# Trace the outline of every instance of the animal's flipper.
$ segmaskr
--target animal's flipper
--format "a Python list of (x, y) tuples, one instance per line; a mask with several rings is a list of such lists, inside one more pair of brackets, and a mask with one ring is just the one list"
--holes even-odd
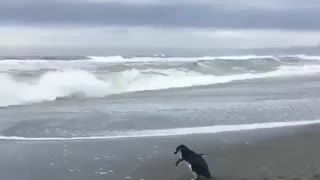
[(177, 160), (175, 165), (178, 166), (181, 162), (185, 161), (182, 159), (178, 159), (180, 160)]
[(202, 175), (208, 179), (212, 179), (212, 177), (209, 171), (206, 172)]

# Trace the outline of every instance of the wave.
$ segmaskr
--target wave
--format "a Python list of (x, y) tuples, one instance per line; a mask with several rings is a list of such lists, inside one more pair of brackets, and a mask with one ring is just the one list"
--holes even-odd
[(283, 56), (286, 57), (297, 58), (305, 60), (320, 60), (320, 56), (313, 56), (301, 54), (302, 55), (293, 55), (289, 56), (291, 55)]
[(176, 61), (183, 62), (191, 62), (205, 60), (241, 60), (256, 59), (275, 58), (272, 56), (268, 56), (248, 55), (244, 55), (242, 56), (210, 56), (190, 57), (172, 57), (162, 56), (142, 57), (133, 57), (127, 58), (120, 56), (106, 56), (108, 57), (102, 56), (88, 56), (89, 59), (93, 61), (102, 62), (116, 63), (131, 62), (154, 62), (165, 61), (172, 62)]
[(148, 130), (128, 132), (116, 135), (110, 136), (101, 136), (79, 137), (72, 137), (68, 138), (60, 137), (43, 137), (31, 138), (27, 137), (5, 136), (0, 136), (0, 140), (5, 140), (28, 141), (58, 141), (81, 140), (92, 140), (107, 139), (128, 138), (132, 138), (155, 137), (161, 137), (182, 135), (203, 134), (208, 134), (225, 132), (240, 131), (262, 129), (279, 128), (283, 127), (300, 126), (316, 124), (320, 124), (320, 120), (306, 120), (302, 121), (280, 122), (263, 123), (249, 124), (231, 125), (227, 125), (207, 126), (203, 127), (181, 128), (170, 129), (152, 130)]
[(270, 55), (268, 56), (249, 55), (233, 56), (208, 56), (188, 57), (170, 56), (162, 55), (156, 56), (158, 55), (154, 55), (150, 56), (133, 56), (129, 57), (119, 56), (68, 56), (50, 56), (46, 57), (42, 56), (36, 57), (4, 57), (0, 58), (0, 62), (7, 62), (11, 63), (18, 62), (34, 62), (57, 61), (63, 61), (61, 62), (74, 61), (83, 60), (101, 62), (108, 62), (113, 63), (118, 62), (122, 63), (123, 62), (135, 62), (158, 61), (188, 61), (207, 60), (211, 60), (222, 59), (226, 60), (230, 59), (235, 60), (256, 59), (267, 58), (271, 58), (275, 57)]
[(106, 72), (102, 74), (97, 74), (83, 70), (74, 70), (50, 71), (43, 74), (37, 79), (33, 79), (28, 81), (24, 80), (20, 80), (9, 74), (0, 74), (0, 78), (1, 86), (7, 88), (0, 88), (0, 106), (4, 106), (26, 104), (45, 101), (51, 101), (60, 98), (77, 96), (80, 97), (103, 97), (109, 95), (130, 92), (176, 88), (180, 88), (213, 84), (226, 83), (238, 80), (243, 80), (272, 77), (318, 73), (320, 72), (320, 65), (305, 65), (303, 66), (279, 66), (276, 70), (262, 73), (246, 73), (231, 75), (218, 76), (211, 74), (204, 74), (199, 72), (181, 68), (174, 69), (133, 69), (116, 72)]
[(210, 56), (188, 57), (169, 57), (164, 55), (162, 56), (153, 56), (137, 57), (133, 56), (133, 57), (111, 56), (87, 56), (88, 60), (96, 61), (97, 62), (113, 63), (134, 62), (153, 62), (166, 61), (171, 62), (175, 61), (186, 62), (191, 62), (205, 60), (241, 60), (262, 59), (273, 59), (277, 61), (281, 58), (296, 58), (306, 60), (320, 60), (320, 56), (313, 56), (301, 54), (297, 54), (299, 55), (280, 55), (276, 56), (272, 55), (251, 55), (229, 56)]
[(261, 59), (265, 59), (270, 58), (268, 59), (289, 58), (295, 58), (309, 60), (320, 60), (320, 56), (313, 56), (302, 54), (298, 54), (294, 55), (249, 55), (227, 56), (205, 56), (189, 57), (169, 56), (163, 55), (155, 56), (157, 55), (149, 56), (53, 56), (45, 57), (41, 56), (37, 57), (0, 57), (0, 64), (4, 64), (7, 63), (11, 64), (20, 63), (40, 63), (49, 62), (47, 63), (54, 62), (67, 63), (70, 61), (88, 61), (104, 63), (113, 63), (136, 62), (156, 62), (167, 61), (171, 62), (174, 61), (189, 62), (203, 60), (238, 60)]
[(179, 57), (157, 56), (136, 56), (131, 57), (115, 56), (99, 56), (77, 57), (48, 57), (18, 58), (0, 59), (0, 73), (7, 71), (13, 72), (20, 71), (29, 71), (58, 70), (74, 69), (93, 70), (98, 69), (102, 66), (145, 66), (151, 64), (155, 64), (159, 65), (179, 63), (192, 63), (196, 64), (201, 62), (205, 62), (209, 63), (213, 66), (225, 67), (225, 62), (230, 67), (234, 65), (246, 66), (250, 66), (250, 64), (257, 65), (261, 68), (263, 64), (279, 66), (275, 63), (283, 64), (281, 65), (292, 63), (319, 64), (320, 56), (295, 55), (279, 56), (275, 56), (269, 55), (265, 56), (251, 55), (246, 55), (242, 56), (213, 56), (191, 57)]
[(84, 71), (78, 71), (70, 70), (72, 71), (54, 72), (48, 72), (41, 76), (40, 79), (35, 82), (23, 82), (15, 80), (14, 78), (8, 75), (0, 75), (0, 81), (2, 86), (7, 88), (0, 88), (0, 106), (16, 105), (23, 104), (46, 101), (54, 100), (60, 97), (66, 97), (80, 93), (84, 96), (91, 97), (100, 97), (106, 95), (105, 90), (108, 89), (109, 85), (108, 83), (98, 79), (94, 75)]

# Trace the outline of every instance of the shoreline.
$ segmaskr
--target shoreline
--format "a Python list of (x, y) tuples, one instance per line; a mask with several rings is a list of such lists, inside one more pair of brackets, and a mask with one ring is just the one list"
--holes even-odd
[(168, 129), (151, 130), (147, 130), (137, 131), (135, 133), (129, 134), (109, 136), (98, 136), (60, 137), (30, 137), (8, 136), (0, 136), (0, 141), (83, 141), (98, 140), (125, 139), (148, 138), (158, 138), (162, 137), (167, 138), (178, 136), (201, 135), (211, 135), (221, 133), (231, 132), (251, 131), (273, 129), (284, 128), (304, 126), (316, 125), (320, 125), (320, 120), (305, 120), (301, 121), (274, 122), (273, 122), (246, 124), (220, 125), (210, 126), (191, 127)]

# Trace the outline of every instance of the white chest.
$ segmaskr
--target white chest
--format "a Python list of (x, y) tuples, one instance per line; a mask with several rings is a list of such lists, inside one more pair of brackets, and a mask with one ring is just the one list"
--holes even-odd
[[(187, 166), (192, 173), (192, 169), (191, 164), (190, 165), (187, 161), (183, 161)], [(180, 151), (178, 152), (180, 153), (178, 153), (181, 159), (182, 159), (182, 155)]]

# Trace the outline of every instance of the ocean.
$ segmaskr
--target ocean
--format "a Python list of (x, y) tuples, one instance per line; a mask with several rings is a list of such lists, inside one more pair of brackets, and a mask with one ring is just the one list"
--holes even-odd
[(319, 123), (320, 115), (320, 82), (320, 56), (295, 55), (279, 56), (262, 56), (250, 55), (246, 56), (194, 57), (170, 57), (162, 55), (160, 56), (140, 56), (124, 57), (120, 56), (100, 57), (91, 56), (82, 57), (3, 57), (0, 61), (0, 139), (5, 140), (41, 141), (58, 140), (78, 140), (138, 137), (167, 136), (190, 134), (212, 133), (262, 128), (268, 128)]

